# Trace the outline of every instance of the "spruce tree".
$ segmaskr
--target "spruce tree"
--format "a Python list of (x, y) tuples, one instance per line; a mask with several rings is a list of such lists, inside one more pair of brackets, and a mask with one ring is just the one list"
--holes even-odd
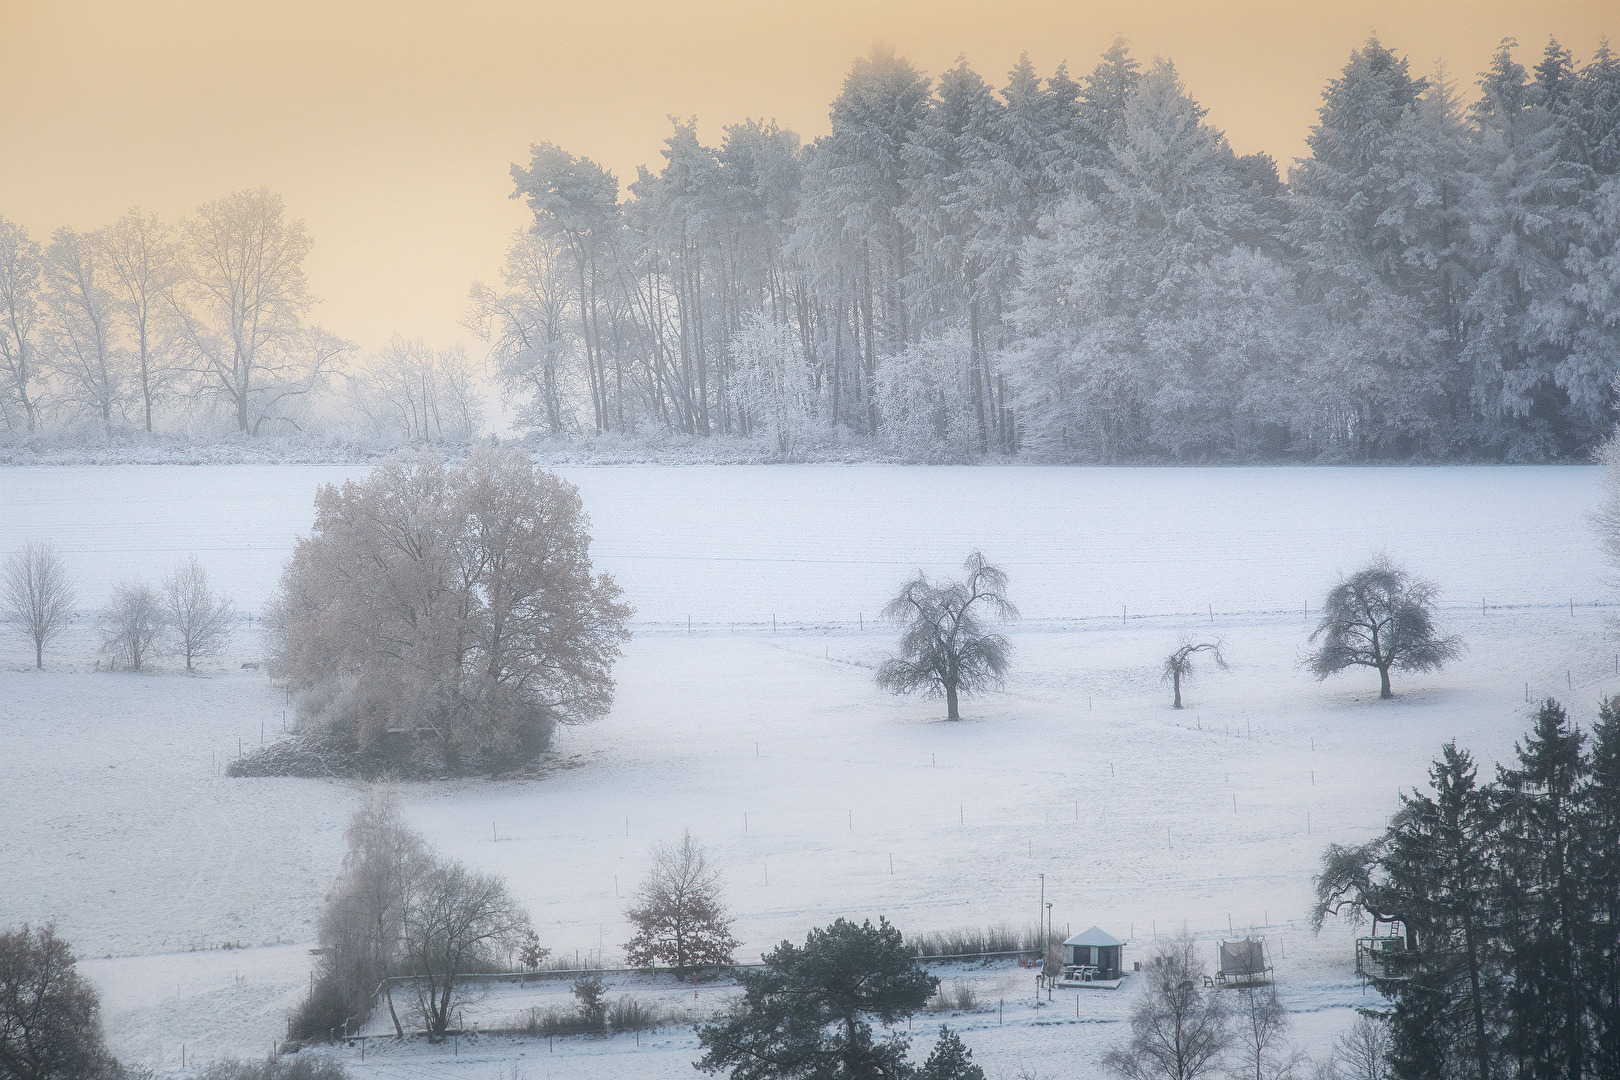
[(1584, 989), (1586, 1009), (1591, 1028), (1591, 1075), (1598, 1080), (1620, 1080), (1620, 699), (1609, 699), (1601, 704), (1598, 721), (1593, 730), (1589, 785), (1587, 789), (1583, 869), (1588, 935), (1578, 984)]
[(1417, 952), (1407, 971), (1372, 979), (1376, 988), (1395, 1003), (1390, 1019), (1392, 1068), (1401, 1080), (1451, 1075), (1490, 1080), (1495, 1052), (1500, 977), (1490, 932), (1489, 893), (1492, 865), (1491, 794), (1477, 784), (1477, 769), (1470, 755), (1451, 741), (1429, 770), (1433, 796), (1417, 793), (1402, 797), (1402, 806), (1391, 826), (1390, 844), (1383, 861), (1393, 889), (1404, 896), (1400, 914), (1416, 932)]
[(1549, 697), (1539, 707), (1533, 729), (1516, 749), (1517, 767), (1500, 769), (1497, 787), (1500, 917), (1509, 973), (1506, 1004), (1512, 1017), (1507, 1049), (1518, 1059), (1520, 1077), (1542, 1080), (1581, 1080), (1585, 1063), (1586, 1035), (1579, 962), (1588, 926), (1580, 882), (1582, 809), (1590, 764), (1583, 750), (1584, 735), (1571, 724), (1559, 703)]
[(962, 1041), (959, 1035), (943, 1024), (934, 1048), (917, 1074), (917, 1080), (985, 1080), (984, 1070), (973, 1061), (971, 1052)]

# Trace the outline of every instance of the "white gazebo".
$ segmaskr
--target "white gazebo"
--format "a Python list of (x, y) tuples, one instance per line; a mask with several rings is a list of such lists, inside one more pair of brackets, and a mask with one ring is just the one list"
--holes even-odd
[(1079, 981), (1116, 981), (1122, 977), (1122, 949), (1125, 943), (1093, 925), (1092, 927), (1064, 941), (1064, 979)]

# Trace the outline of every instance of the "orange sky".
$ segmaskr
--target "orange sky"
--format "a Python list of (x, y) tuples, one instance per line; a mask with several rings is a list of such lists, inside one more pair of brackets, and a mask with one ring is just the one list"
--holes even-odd
[(526, 209), (509, 199), (508, 164), (527, 160), (528, 144), (546, 139), (603, 162), (627, 180), (639, 162), (654, 163), (671, 115), (698, 115), (702, 136), (717, 142), (720, 126), (749, 116), (774, 117), (809, 138), (825, 132), (827, 108), (854, 56), (885, 40), (933, 75), (961, 54), (995, 83), (1026, 49), (1044, 75), (1064, 59), (1077, 76), (1090, 68), (1117, 31), (1128, 37), (1137, 56), (1168, 55), (1239, 153), (1267, 150), (1285, 164), (1300, 153), (1324, 83), (1372, 31), (1426, 72), (1442, 57), (1465, 91), (1502, 36), (1518, 36), (1530, 64), (1553, 32), (1584, 62), (1604, 33), (1620, 41), (1620, 4), (1585, 0), (1447, 3), (1175, 2), (900, 2), (896, 0), (514, 3), (175, 2), (42, 3), (0, 0), (0, 214), (22, 222), (41, 240), (58, 224), (93, 229), (135, 204), (174, 217), (233, 188), (266, 185), (282, 193), (317, 241), (308, 265), (322, 323), (371, 350), (397, 331), (441, 344), (466, 338), (458, 326), (470, 280), (493, 277), (510, 231), (526, 222)]

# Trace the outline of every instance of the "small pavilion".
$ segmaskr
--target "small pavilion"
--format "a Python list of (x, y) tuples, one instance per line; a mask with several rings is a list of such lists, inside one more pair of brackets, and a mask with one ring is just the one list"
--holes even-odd
[(1078, 977), (1084, 981), (1112, 981), (1122, 978), (1122, 949), (1125, 943), (1093, 925), (1092, 927), (1064, 941), (1064, 978)]

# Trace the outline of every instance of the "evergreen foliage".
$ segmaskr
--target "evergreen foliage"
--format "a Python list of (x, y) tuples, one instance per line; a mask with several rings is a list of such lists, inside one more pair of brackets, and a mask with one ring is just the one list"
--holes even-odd
[(900, 1030), (875, 1038), (872, 1024), (890, 1027), (923, 1009), (939, 982), (924, 971), (904, 944), (901, 933), (882, 918), (876, 927), (868, 921), (858, 925), (841, 918), (825, 928), (812, 930), (802, 947), (785, 941), (764, 957), (764, 968), (738, 970), (744, 997), (730, 1018), (698, 1027), (699, 1041), (705, 1052), (696, 1067), (711, 1074), (727, 1070), (732, 1080), (891, 1080), (910, 1077), (915, 1070), (905, 1058), (910, 1038)]
[(1469, 753), (1450, 742), (1430, 769), (1430, 791), (1407, 794), (1382, 836), (1357, 849), (1330, 845), (1317, 880), (1316, 926), (1335, 913), (1402, 924), (1405, 944), (1368, 971), (1373, 984), (1388, 1000), (1389, 1059), (1395, 1080), (1441, 1077), (1480, 1080), (1501, 1076), (1610, 1080), (1617, 1074), (1617, 1016), (1616, 843), (1620, 833), (1620, 705), (1605, 701), (1590, 736), (1573, 725), (1559, 703), (1549, 698), (1538, 706), (1531, 730), (1492, 782), (1482, 783)]

